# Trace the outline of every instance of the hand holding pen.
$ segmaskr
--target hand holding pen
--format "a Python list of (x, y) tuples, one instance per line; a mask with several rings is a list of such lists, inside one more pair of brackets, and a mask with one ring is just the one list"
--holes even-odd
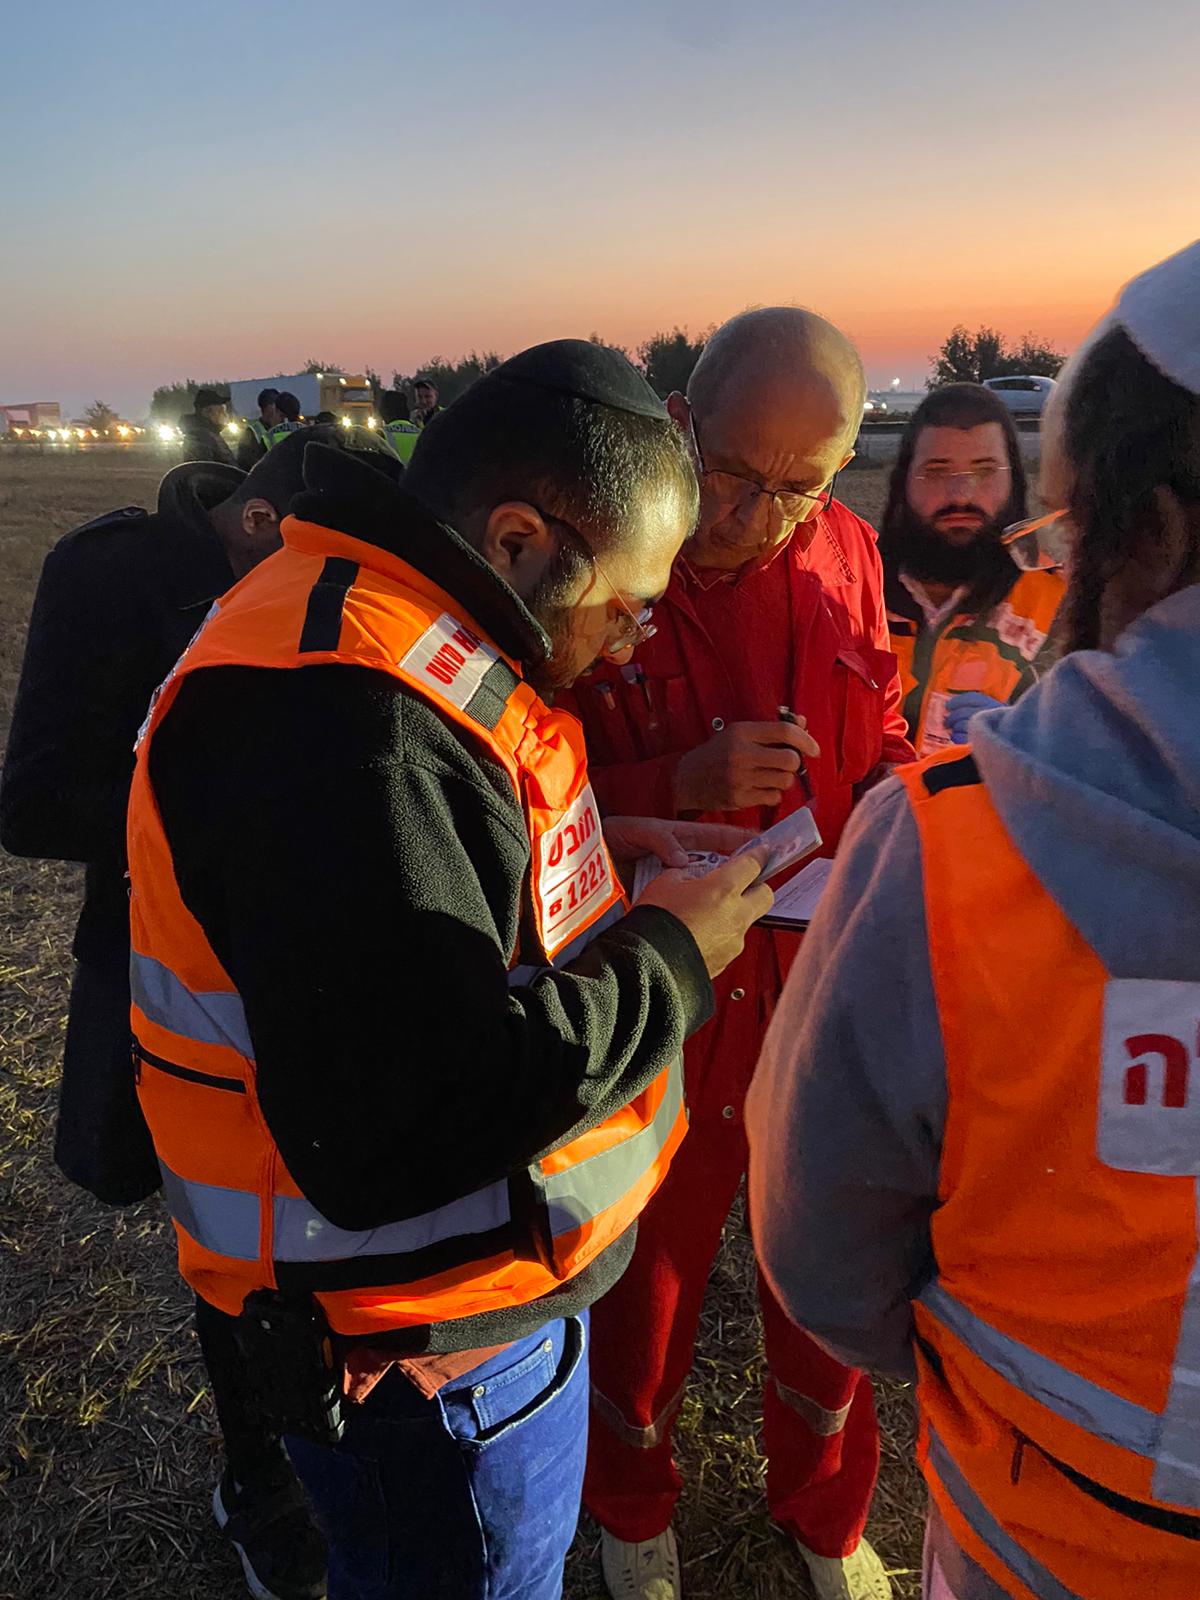
[(807, 731), (803, 719), (788, 712), (787, 720), (771, 722), (738, 722), (720, 728), (712, 738), (679, 758), (673, 781), (676, 812), (736, 811), (752, 807), (775, 807), (799, 777), (807, 799), (812, 797), (804, 756), (820, 756), (819, 748)]
[[(810, 776), (804, 756), (804, 748), (796, 745), (799, 755), (799, 765), (796, 775), (802, 789), (806, 804), (811, 804), (814, 794)], [(798, 717), (787, 705), (782, 705), (777, 708), (780, 721), (792, 727), (806, 729), (805, 719)], [(814, 742), (809, 739), (807, 744), (812, 747), (810, 753), (819, 754)]]

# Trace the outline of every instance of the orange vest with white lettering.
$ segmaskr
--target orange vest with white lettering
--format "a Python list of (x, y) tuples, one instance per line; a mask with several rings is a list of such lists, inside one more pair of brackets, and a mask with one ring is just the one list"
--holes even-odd
[(944, 720), (949, 695), (962, 691), (979, 691), (1005, 704), (1017, 698), (1034, 680), (1040, 667), (1052, 664), (1046, 658), (1047, 643), (1067, 586), (1061, 573), (1054, 570), (1023, 572), (1006, 596), (982, 616), (956, 612), (935, 628), (920, 628), (912, 618), (888, 610), (889, 637), (898, 662), (902, 689), (902, 708), (909, 724), (909, 737), (920, 757), (944, 748), (952, 742)]
[(540, 945), (533, 970), (510, 955), (510, 983), (529, 982), (537, 965), (562, 964), (625, 912), (626, 903), (606, 848), (587, 775), (581, 728), (567, 712), (550, 710), (453, 598), (405, 562), (378, 547), (290, 517), (283, 525), (285, 548), (249, 574), (217, 605), (158, 693), (139, 737), (129, 816), (132, 1023), (142, 1106), (152, 1133), (176, 1230), (182, 1275), (195, 1290), (227, 1313), (236, 1314), (252, 1289), (291, 1288), (315, 1293), (336, 1332), (358, 1334), (458, 1319), (537, 1300), (580, 1272), (628, 1228), (659, 1185), (687, 1128), (678, 1062), (665, 1070), (630, 1104), (525, 1169), (422, 1215), (357, 1233), (334, 1226), (305, 1198), (288, 1171), (258, 1104), (253, 1043), (239, 993), (181, 896), (150, 780), (149, 755), (157, 728), (189, 674), (227, 664), (277, 670), (340, 662), (388, 673), (468, 732), (506, 769), (525, 817), (531, 846), (531, 897)]
[(955, 751), (902, 772), (920, 836), (931, 969), (945, 1051), (948, 1093), (938, 1206), (931, 1221), (935, 1275), (915, 1304), (922, 1462), (932, 1495), (960, 1546), (1011, 1596), (1041, 1600), (1194, 1600), (1200, 1593), (1200, 1284), (1197, 1177), (1200, 1173), (1200, 983), (1110, 973), (1017, 852), (968, 753)]

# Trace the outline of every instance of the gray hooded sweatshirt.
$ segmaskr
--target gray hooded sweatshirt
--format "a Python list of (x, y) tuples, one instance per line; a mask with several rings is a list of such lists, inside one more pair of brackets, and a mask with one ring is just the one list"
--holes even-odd
[[(889, 782), (866, 798), (845, 833), (834, 873), (774, 1018), (747, 1104), (752, 1224), (761, 1263), (783, 1307), (843, 1360), (911, 1377), (911, 1302), (933, 1273), (930, 1220), (937, 1198), (947, 1092), (943, 1049), (930, 972), (917, 827), (900, 784)], [(1114, 652), (1078, 652), (1066, 658), (1014, 706), (979, 715), (971, 724), (973, 751), (987, 791), (1019, 852), (1110, 972), (1121, 977), (1200, 981), (1200, 584), (1159, 603), (1121, 636)], [(973, 1583), (959, 1564), (955, 1590), (969, 1598), (1000, 1593), (977, 1572)]]

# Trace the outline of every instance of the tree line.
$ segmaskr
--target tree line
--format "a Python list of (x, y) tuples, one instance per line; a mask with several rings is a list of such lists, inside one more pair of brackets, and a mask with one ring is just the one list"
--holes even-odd
[[(1057, 375), (1066, 355), (1031, 333), (1010, 344), (994, 328), (980, 327), (974, 334), (957, 324), (931, 360), (933, 370), (927, 386), (933, 388), (952, 382), (976, 382), (1004, 375)], [(713, 330), (712, 326), (693, 337), (686, 328), (676, 327), (669, 332), (659, 332), (632, 350), (616, 345), (642, 372), (662, 399), (675, 390), (683, 391)], [(450, 404), (479, 378), (499, 366), (505, 357), (495, 350), (472, 351), (453, 362), (436, 355), (412, 372), (393, 371), (389, 386), (378, 372), (368, 366), (365, 373), (378, 401), (386, 387), (411, 391), (415, 382), (423, 378), (437, 384), (442, 405)], [(228, 380), (188, 380), (155, 388), (151, 403), (151, 417), (172, 422), (192, 407), (197, 390), (205, 386), (227, 391)], [(310, 358), (300, 370), (307, 373), (347, 373), (345, 365)], [(597, 344), (609, 343), (594, 332), (590, 337)]]

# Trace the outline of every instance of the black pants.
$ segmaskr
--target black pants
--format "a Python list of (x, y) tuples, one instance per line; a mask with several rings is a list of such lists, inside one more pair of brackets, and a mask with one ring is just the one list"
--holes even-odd
[(278, 1436), (255, 1420), (251, 1394), (247, 1384), (245, 1363), (234, 1338), (235, 1319), (196, 1295), (196, 1326), (204, 1362), (210, 1378), (215, 1408), (223, 1437), (227, 1462), (239, 1486), (255, 1485), (265, 1477), (278, 1478), (281, 1473), (291, 1473)]
[[(129, 1205), (145, 1199), (160, 1187), (160, 1176), (151, 1137), (137, 1098), (130, 1045), (128, 961), (119, 957), (111, 963), (79, 962), (72, 985), (55, 1142), (55, 1160), (66, 1177), (110, 1205)], [(262, 1429), (253, 1419), (242, 1363), (233, 1336), (234, 1319), (196, 1296), (196, 1326), (230, 1466), (237, 1482), (245, 1486), (287, 1467), (278, 1437)]]

